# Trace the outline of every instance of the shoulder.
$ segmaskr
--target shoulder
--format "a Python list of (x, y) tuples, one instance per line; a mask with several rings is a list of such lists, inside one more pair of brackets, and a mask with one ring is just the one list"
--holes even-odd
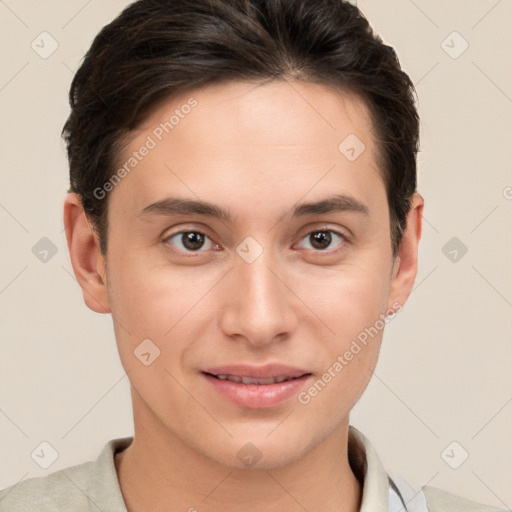
[(434, 487), (426, 486), (423, 490), (428, 506), (429, 512), (456, 512), (460, 511), (469, 512), (504, 512), (506, 509), (497, 508), (475, 502), (464, 498), (443, 490)]
[(115, 453), (124, 449), (132, 442), (133, 437), (125, 437), (111, 440), (105, 444), (96, 460), (82, 463), (62, 469), (41, 477), (28, 478), (0, 491), (0, 512), (72, 512), (90, 512), (90, 510), (103, 510), (111, 512), (126, 512), (116, 472), (114, 458)]
[(89, 510), (87, 494), (88, 480), (90, 482), (92, 461), (60, 470), (45, 476), (29, 478), (0, 491), (0, 512), (27, 512), (38, 511), (53, 512), (71, 510), (78, 512)]

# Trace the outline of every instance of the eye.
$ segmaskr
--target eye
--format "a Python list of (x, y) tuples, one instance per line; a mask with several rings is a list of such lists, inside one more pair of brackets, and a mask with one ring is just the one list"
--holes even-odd
[(306, 240), (310, 246), (304, 248), (318, 251), (335, 252), (337, 249), (326, 251), (333, 243), (337, 243), (338, 248), (340, 248), (345, 240), (345, 237), (340, 233), (336, 231), (328, 229), (323, 229), (310, 232), (301, 240)]
[(199, 231), (181, 231), (167, 236), (164, 241), (169, 243), (181, 251), (186, 252), (206, 252), (200, 250), (206, 246), (206, 250), (218, 247), (217, 245), (213, 243), (207, 235)]

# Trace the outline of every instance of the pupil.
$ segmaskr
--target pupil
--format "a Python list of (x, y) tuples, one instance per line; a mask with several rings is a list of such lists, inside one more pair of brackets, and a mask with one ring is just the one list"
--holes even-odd
[(311, 235), (312, 239), (312, 246), (318, 249), (324, 249), (329, 246), (332, 240), (332, 235), (328, 232), (320, 231), (322, 232), (317, 232)]
[(201, 248), (204, 243), (204, 237), (202, 234), (195, 232), (189, 232), (187, 233), (183, 233), (182, 238), (182, 243), (187, 249), (194, 250)]

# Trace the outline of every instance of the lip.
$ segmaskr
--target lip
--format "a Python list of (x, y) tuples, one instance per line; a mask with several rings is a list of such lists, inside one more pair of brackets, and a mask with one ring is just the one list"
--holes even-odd
[[(308, 380), (313, 376), (306, 370), (278, 364), (270, 364), (258, 367), (243, 365), (220, 366), (203, 370), (202, 374), (206, 381), (225, 399), (241, 407), (252, 409), (262, 409), (274, 407), (284, 402), (298, 393)], [(292, 380), (270, 384), (247, 384), (225, 380), (221, 380), (213, 376), (221, 374), (264, 379), (272, 377), (286, 376)]]
[(203, 369), (203, 372), (215, 375), (221, 374), (264, 379), (265, 378), (273, 378), (283, 376), (290, 378), (295, 378), (311, 372), (307, 370), (275, 363), (262, 366), (254, 366), (242, 364), (232, 365), (228, 365)]

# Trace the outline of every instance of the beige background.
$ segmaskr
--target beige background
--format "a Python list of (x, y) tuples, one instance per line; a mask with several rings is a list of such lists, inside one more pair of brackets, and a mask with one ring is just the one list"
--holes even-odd
[[(422, 124), (422, 149), (419, 159), (419, 187), (426, 201), (424, 235), (420, 249), (421, 262), (415, 290), (403, 312), (387, 327), (381, 358), (368, 389), (352, 413), (351, 421), (370, 438), (386, 468), (416, 486), (429, 483), (475, 500), (512, 509), (512, 269), (512, 120), (512, 1), (496, 0), (359, 0), (359, 5), (386, 42), (396, 47), (401, 62), (417, 86)], [(1, 0), (0, 17), (3, 44), (0, 71), (1, 134), (0, 223), (2, 238), (0, 281), (0, 487), (94, 458), (107, 440), (133, 434), (128, 381), (118, 359), (110, 318), (87, 310), (71, 270), (62, 223), (62, 202), (68, 183), (66, 158), (60, 132), (68, 112), (67, 96), (71, 78), (94, 35), (129, 2), (118, 0), (57, 0), (46, 2)], [(60, 455), (47, 470), (40, 468), (30, 454), (43, 440), (51, 444)], [(45, 30), (59, 43), (56, 51), (44, 60), (30, 46)], [(42, 237), (49, 237), (58, 252), (44, 264), (31, 251)], [(469, 249), (454, 263), (441, 250), (455, 236)], [(459, 460), (464, 449), (470, 456), (457, 470), (445, 463)], [(455, 440), (458, 445), (443, 458), (444, 449)], [(470, 47), (455, 59), (466, 41)]]

